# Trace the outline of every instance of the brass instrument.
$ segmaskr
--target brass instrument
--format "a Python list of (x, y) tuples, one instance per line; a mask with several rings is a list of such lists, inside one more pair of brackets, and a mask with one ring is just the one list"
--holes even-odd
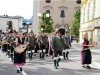
[(14, 50), (16, 53), (20, 53), (25, 52), (23, 51), (27, 48), (26, 47), (25, 45), (19, 45), (19, 46), (14, 49)]
[(3, 41), (1, 43), (2, 45), (9, 44), (7, 42)]
[(10, 40), (10, 44), (11, 43), (15, 42), (15, 38), (11, 38)]
[(1, 45), (2, 38), (1, 36), (0, 39), (0, 43)]
[(41, 42), (42, 44), (43, 42), (42, 37), (40, 36), (39, 38)]

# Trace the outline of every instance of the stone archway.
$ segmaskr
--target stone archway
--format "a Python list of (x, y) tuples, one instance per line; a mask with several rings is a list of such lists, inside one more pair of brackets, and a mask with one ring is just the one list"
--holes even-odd
[(65, 35), (65, 29), (59, 29), (59, 30), (61, 34), (61, 35)]

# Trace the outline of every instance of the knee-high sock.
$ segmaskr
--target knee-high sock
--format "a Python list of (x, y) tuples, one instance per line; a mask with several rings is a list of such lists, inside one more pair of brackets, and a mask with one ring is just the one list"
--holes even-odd
[(57, 66), (57, 57), (54, 57), (54, 66)]
[(67, 49), (66, 56), (67, 58), (70, 51), (68, 50)]
[(32, 56), (34, 54), (35, 50), (32, 50)]
[(63, 56), (60, 56), (57, 61), (58, 64), (61, 60), (62, 58), (63, 60)]
[(31, 51), (28, 51), (28, 56), (30, 59), (31, 55)]
[(42, 57), (42, 50), (39, 50), (39, 55), (41, 59)]
[(10, 58), (10, 50), (8, 50), (8, 55)]
[(64, 51), (63, 49), (63, 56), (65, 60), (66, 53), (65, 49)]
[(10, 50), (7, 50), (7, 51), (6, 55), (10, 56)]
[(43, 59), (44, 57), (46, 51), (47, 50), (43, 49), (41, 55)]
[(44, 52), (41, 53), (41, 58), (44, 58)]
[(0, 50), (2, 50), (2, 45), (0, 45)]
[(11, 53), (11, 58), (13, 61), (13, 53)]

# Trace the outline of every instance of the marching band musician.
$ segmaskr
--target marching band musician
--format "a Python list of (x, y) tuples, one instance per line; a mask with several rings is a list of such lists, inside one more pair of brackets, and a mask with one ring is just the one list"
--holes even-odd
[(12, 33), (11, 37), (10, 38), (11, 50), (11, 55), (10, 53), (11, 61), (13, 61), (13, 55), (14, 49), (16, 46), (16, 45), (15, 41), (17, 37), (16, 31), (15, 29)]
[(3, 52), (7, 52), (8, 53), (6, 54), (7, 56), (10, 51), (9, 48), (10, 50), (9, 43), (9, 33), (7, 32), (5, 32), (5, 34), (2, 39), (3, 45)]
[[(27, 38), (28, 43), (29, 41), (28, 47), (29, 51), (28, 49), (28, 55), (31, 62), (32, 58), (32, 57), (35, 51), (36, 43), (36, 41), (33, 31), (31, 30), (28, 37)], [(35, 56), (36, 56), (36, 55), (35, 54)]]
[(65, 31), (65, 35), (62, 36), (64, 45), (63, 56), (65, 60), (67, 58), (68, 60), (68, 55), (70, 51), (69, 48), (70, 50), (71, 45), (70, 38), (68, 34), (68, 31)]
[(16, 47), (19, 48), (20, 48), (19, 51), (16, 51), (14, 48), (14, 64), (17, 68), (17, 73), (23, 72), (21, 73), (25, 72), (22, 70), (22, 66), (24, 66), (26, 59), (26, 52), (24, 48), (24, 51), (20, 52), (21, 51), (21, 47), (22, 48), (26, 46), (26, 42), (22, 32), (19, 32), (18, 34), (18, 38), (16, 38)]
[(40, 49), (42, 50), (39, 50), (40, 58), (40, 59), (44, 59), (45, 60), (44, 56), (45, 56), (46, 49), (47, 43), (47, 38), (45, 34), (44, 33), (43, 31), (41, 36), (40, 34), (39, 40), (40, 38), (41, 43), (40, 41)]

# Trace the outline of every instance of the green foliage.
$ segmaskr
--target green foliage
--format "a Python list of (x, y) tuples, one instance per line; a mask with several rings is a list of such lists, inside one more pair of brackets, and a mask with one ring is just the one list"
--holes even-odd
[(72, 34), (73, 34), (78, 37), (79, 35), (80, 22), (80, 13), (81, 15), (80, 8), (79, 11), (78, 9), (74, 15), (74, 19), (75, 18), (73, 22), (72, 21), (72, 26), (71, 30)]
[[(54, 24), (52, 17), (51, 16), (47, 17), (46, 16), (47, 12), (45, 10), (44, 15), (44, 22), (45, 26), (44, 31), (46, 33), (52, 33), (54, 31), (53, 26), (53, 22)], [(39, 33), (43, 32), (41, 31), (41, 27), (43, 24), (43, 14), (40, 18), (38, 30), (39, 30)]]

